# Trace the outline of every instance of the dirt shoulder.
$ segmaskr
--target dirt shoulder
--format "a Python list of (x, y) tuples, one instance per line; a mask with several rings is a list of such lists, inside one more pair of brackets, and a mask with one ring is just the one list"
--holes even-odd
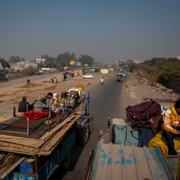
[[(15, 81), (14, 82), (11, 86), (6, 87), (1, 87), (0, 90), (0, 121), (2, 121), (13, 116), (13, 106), (17, 107), (18, 102), (21, 100), (22, 96), (27, 96), (28, 103), (32, 103), (38, 96), (45, 95), (49, 92), (55, 92), (59, 93), (63, 92), (67, 90), (71, 87), (76, 87), (80, 85), (82, 85), (86, 89), (91, 88), (95, 86), (99, 83), (102, 76), (101, 74), (95, 74), (95, 78), (93, 79), (83, 79), (82, 76), (75, 77), (70, 80), (64, 81), (63, 80), (62, 75), (56, 76), (59, 83), (55, 84), (50, 82), (51, 75), (44, 77), (43, 76), (36, 79), (32, 79), (31, 81), (31, 85), (27, 86), (26, 81), (22, 81), (19, 84), (19, 80)], [(109, 74), (109, 75), (104, 78), (109, 78), (113, 75)]]
[(130, 74), (128, 76), (123, 84), (121, 95), (120, 97), (122, 113), (122, 117), (124, 118), (126, 117), (125, 108), (129, 105), (134, 105), (142, 102), (149, 98), (153, 99), (157, 101), (161, 104), (165, 106), (169, 106), (169, 104), (176, 100), (180, 97), (179, 95), (175, 93), (171, 90), (159, 84), (154, 84), (146, 79), (140, 78), (135, 75)]

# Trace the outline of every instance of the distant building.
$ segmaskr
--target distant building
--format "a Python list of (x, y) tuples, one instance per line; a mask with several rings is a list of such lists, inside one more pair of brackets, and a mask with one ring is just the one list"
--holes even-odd
[(177, 56), (176, 59), (180, 60), (180, 56)]
[(46, 60), (45, 58), (39, 57), (37, 59), (36, 57), (36, 62), (39, 64), (44, 64)]
[(59, 71), (55, 68), (42, 68), (38, 71), (41, 73), (45, 73), (48, 72), (46, 73), (53, 72), (57, 72)]
[(2, 65), (2, 63), (0, 63), (0, 69), (4, 69)]
[(30, 67), (35, 68), (37, 68), (37, 63), (32, 61), (22, 61), (20, 62), (19, 62), (11, 66), (11, 68), (15, 71), (21, 71)]

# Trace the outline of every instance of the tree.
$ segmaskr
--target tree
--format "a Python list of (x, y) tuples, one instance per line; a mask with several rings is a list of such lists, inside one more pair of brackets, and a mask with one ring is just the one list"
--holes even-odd
[(10, 57), (8, 62), (10, 63), (14, 63), (14, 64), (22, 61), (26, 61), (25, 60), (24, 58), (20, 58), (19, 56), (14, 56)]
[(89, 64), (87, 65), (92, 66), (94, 63), (94, 58), (89, 55), (80, 55), (80, 58), (77, 60), (80, 61), (82, 65)]
[(66, 52), (62, 54), (59, 54), (56, 59), (56, 64), (59, 65), (57, 66), (61, 68), (62, 67), (68, 66), (69, 65), (69, 61), (73, 59), (77, 59), (75, 58), (75, 54), (74, 53)]
[(3, 59), (1, 57), (0, 59), (0, 63), (1, 63), (3, 68), (6, 69), (11, 67), (9, 63)]
[(51, 57), (47, 56), (46, 59), (44, 66), (47, 67), (51, 68), (55, 68), (57, 66), (56, 63), (56, 59), (53, 57)]

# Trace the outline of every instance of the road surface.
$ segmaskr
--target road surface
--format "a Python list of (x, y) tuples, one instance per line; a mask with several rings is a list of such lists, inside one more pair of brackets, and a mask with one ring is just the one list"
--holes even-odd
[(90, 150), (96, 146), (99, 133), (100, 129), (104, 129), (107, 125), (107, 118), (108, 116), (113, 117), (121, 117), (120, 102), (120, 98), (122, 86), (122, 83), (117, 83), (115, 77), (105, 81), (104, 85), (97, 85), (97, 86), (90, 89), (90, 102), (91, 100), (90, 107), (90, 111), (94, 118), (94, 129), (87, 144), (86, 145), (83, 149), (79, 147), (75, 147), (73, 150), (73, 161), (72, 159), (70, 170), (66, 172), (63, 174), (59, 174), (60, 169), (56, 171), (54, 175), (50, 178), (53, 179), (73, 180), (76, 179), (80, 180), (84, 179), (85, 171), (87, 164), (90, 151)]

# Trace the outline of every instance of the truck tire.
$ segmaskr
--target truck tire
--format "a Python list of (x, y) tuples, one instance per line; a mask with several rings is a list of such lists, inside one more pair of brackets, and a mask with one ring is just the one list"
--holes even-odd
[(88, 125), (89, 130), (89, 134), (91, 134), (94, 128), (93, 119), (94, 118), (90, 117), (89, 122), (89, 127)]
[(68, 153), (66, 157), (63, 162), (63, 166), (64, 170), (69, 170), (71, 161), (71, 151), (69, 152)]
[(89, 126), (85, 127), (79, 131), (78, 137), (77, 141), (78, 145), (83, 146), (86, 144), (89, 138), (90, 130), (89, 132), (89, 127), (87, 127)]

